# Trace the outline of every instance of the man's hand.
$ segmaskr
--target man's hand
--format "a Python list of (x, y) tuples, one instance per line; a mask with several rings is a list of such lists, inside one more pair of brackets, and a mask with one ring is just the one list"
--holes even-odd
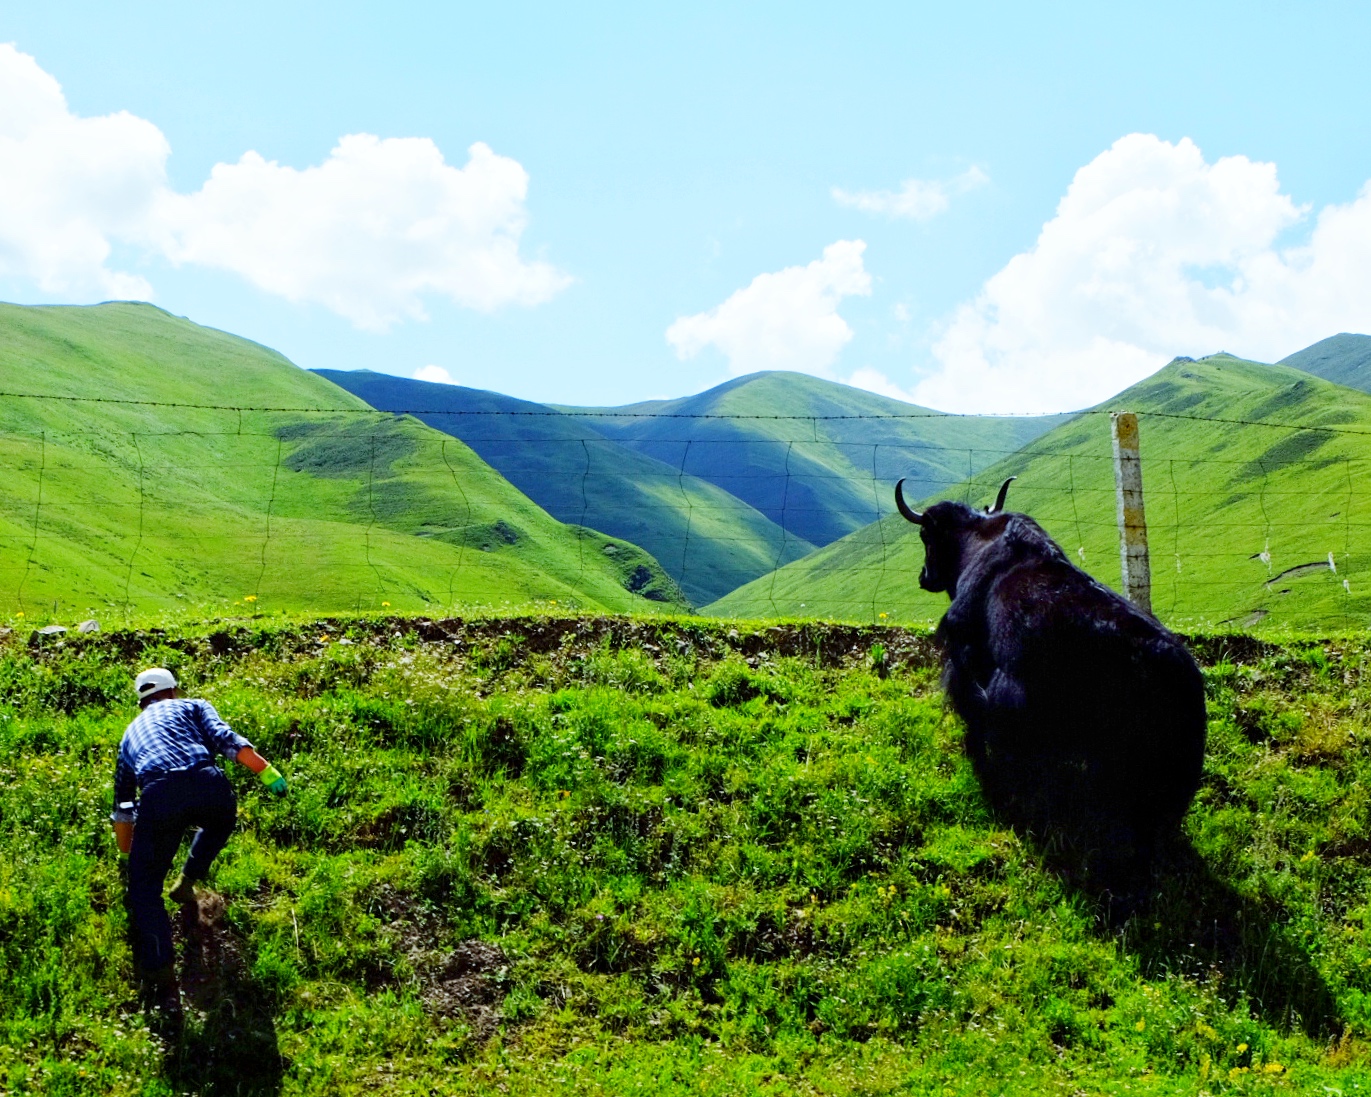
[(266, 767), (258, 773), (258, 777), (271, 793), (277, 796), (285, 796), (288, 787), (285, 778), (274, 765), (268, 763)]
[(235, 760), (257, 774), (259, 778), (269, 791), (278, 796), (284, 796), (288, 787), (284, 777), (276, 768), (252, 748), (246, 747), (238, 752)]

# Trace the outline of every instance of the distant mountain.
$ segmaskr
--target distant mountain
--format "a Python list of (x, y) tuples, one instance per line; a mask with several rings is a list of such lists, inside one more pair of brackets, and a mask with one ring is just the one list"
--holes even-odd
[[(652, 557), (629, 542), (555, 521), (460, 442), (415, 421), (379, 414), (333, 384), (298, 368), (275, 351), (141, 304), (114, 303), (90, 307), (0, 306), (0, 358), (4, 391), (45, 397), (0, 396), (0, 613), (64, 616), (191, 607), (220, 613), (232, 605), (259, 610), (429, 609), (549, 603), (623, 611), (660, 605), (685, 606), (680, 591)], [(264, 406), (297, 409), (289, 412), (253, 411)]]
[[(1253, 626), (1344, 628), (1371, 615), (1371, 548), (1364, 535), (1371, 522), (1371, 493), (1364, 488), (1371, 420), (1371, 397), (1287, 366), (1257, 364), (1220, 354), (1196, 361), (1179, 360), (955, 487), (928, 494), (925, 504), (947, 496), (988, 503), (1002, 477), (1017, 475), (1007, 505), (1033, 516), (1094, 575), (1117, 588), (1120, 576), (1108, 410), (1139, 412), (1155, 612), (1177, 627)], [(947, 597), (922, 592), (916, 584), (924, 553), (915, 528), (894, 514), (732, 593), (706, 610), (732, 616), (823, 616), (854, 620), (933, 621), (946, 610)]]
[(379, 410), (411, 412), (424, 422), (463, 441), (521, 491), (561, 521), (588, 526), (635, 543), (652, 553), (696, 605), (713, 601), (734, 588), (812, 551), (814, 545), (782, 529), (754, 508), (710, 482), (608, 438), (587, 421), (543, 405), (477, 389), (412, 380), (374, 372), (320, 370), (316, 372)]
[(833, 382), (791, 372), (763, 372), (733, 380), (694, 396), (608, 408), (562, 407), (564, 411), (588, 421), (603, 434), (686, 475), (694, 475), (732, 493), (799, 539), (824, 546), (890, 511), (890, 487), (902, 476), (911, 478), (917, 495), (931, 494), (965, 479), (1066, 420), (1067, 416), (1012, 418), (948, 415)]
[(1343, 333), (1322, 340), (1281, 360), (1279, 364), (1303, 370), (1332, 382), (1371, 393), (1371, 336)]

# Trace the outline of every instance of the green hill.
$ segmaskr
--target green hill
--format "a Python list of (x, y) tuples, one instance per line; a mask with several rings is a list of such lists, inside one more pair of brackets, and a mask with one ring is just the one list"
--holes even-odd
[(652, 558), (631, 544), (557, 522), (517, 491), (461, 443), (416, 421), (375, 413), (356, 398), (259, 345), (138, 304), (115, 303), (85, 308), (0, 306), (0, 359), (4, 369), (0, 414), (0, 612), (59, 617), (186, 608), (219, 610), (244, 600), (254, 608), (327, 610), (523, 604), (551, 600), (627, 611), (652, 599), (683, 605), (679, 591)]
[[(988, 502), (1002, 477), (1017, 475), (1008, 506), (1032, 515), (1094, 575), (1117, 587), (1120, 579), (1108, 410), (1131, 410), (1140, 414), (1143, 472), (1153, 574), (1153, 605), (1160, 618), (1179, 627), (1214, 625), (1323, 628), (1363, 624), (1371, 613), (1371, 554), (1363, 534), (1371, 518), (1371, 494), (1362, 487), (1371, 450), (1371, 397), (1286, 366), (1270, 366), (1218, 354), (1199, 361), (1177, 360), (1141, 383), (1036, 440), (1020, 453), (985, 468), (970, 482), (927, 498), (963, 497), (974, 503)], [(847, 619), (934, 620), (946, 609), (946, 596), (925, 594), (916, 585), (924, 554), (915, 530), (898, 515), (888, 514), (879, 521), (708, 606), (709, 612), (731, 615), (817, 615)]]
[(657, 559), (696, 605), (710, 602), (753, 579), (812, 551), (813, 545), (786, 532), (754, 508), (715, 485), (608, 438), (585, 421), (543, 405), (479, 389), (425, 382), (372, 372), (319, 370), (319, 374), (381, 410), (413, 412), (419, 420), (462, 440), (520, 490), (559, 520), (591, 527), (642, 546)]
[(910, 477), (919, 496), (940, 491), (989, 465), (1065, 420), (1065, 416), (1010, 418), (947, 415), (836, 383), (790, 372), (764, 372), (743, 377), (690, 397), (609, 408), (563, 408), (591, 422), (600, 432), (679, 471), (714, 483), (751, 506), (798, 538), (823, 546), (869, 523), (885, 510), (890, 489), (900, 476)]
[(1281, 360), (1280, 364), (1303, 370), (1333, 382), (1366, 392), (1371, 392), (1371, 336), (1343, 333), (1320, 341)]

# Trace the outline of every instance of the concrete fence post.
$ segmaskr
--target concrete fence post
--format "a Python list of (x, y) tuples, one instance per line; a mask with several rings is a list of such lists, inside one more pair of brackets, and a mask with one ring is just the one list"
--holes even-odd
[(1137, 416), (1133, 413), (1118, 412), (1110, 414), (1116, 487), (1117, 517), (1120, 539), (1123, 591), (1132, 603), (1147, 614), (1152, 615), (1150, 596), (1150, 569), (1144, 508)]

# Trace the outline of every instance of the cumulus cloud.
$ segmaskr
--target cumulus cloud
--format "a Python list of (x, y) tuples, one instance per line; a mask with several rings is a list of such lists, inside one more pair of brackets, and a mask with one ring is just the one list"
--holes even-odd
[(734, 376), (766, 369), (785, 369), (825, 376), (854, 333), (836, 309), (843, 297), (871, 294), (871, 279), (863, 264), (864, 241), (838, 241), (825, 248), (821, 258), (805, 265), (759, 275), (712, 310), (676, 320), (665, 335), (680, 359), (691, 358), (711, 344), (724, 353)]
[(84, 119), (70, 113), (59, 84), (30, 57), (9, 44), (0, 44), (0, 274), (32, 281), (42, 292), (61, 297), (101, 296), (147, 298), (152, 290), (143, 278), (108, 266), (114, 242), (146, 243), (150, 235), (153, 208), (166, 183), (165, 163), (170, 150), (161, 132), (153, 124), (124, 112)]
[(1281, 191), (1275, 165), (1233, 155), (1210, 163), (1190, 139), (1172, 144), (1152, 135), (1135, 134), (1123, 138), (1080, 170), (1032, 248), (1014, 257), (944, 324), (932, 350), (938, 367), (914, 388), (917, 401), (947, 410), (1046, 411), (1088, 406), (1139, 380), (1178, 354), (1197, 356), (1221, 349), (1268, 362), (1336, 332), (1371, 328), (1371, 183), (1351, 203), (1323, 208), (1303, 243), (1279, 247), (1280, 234), (1308, 219), (1309, 212)]
[(451, 385), (457, 383), (446, 368), (435, 364), (428, 364), (417, 369), (413, 375), (413, 379), (435, 383), (447, 384)]
[(380, 331), (405, 318), (423, 319), (426, 298), (437, 297), (484, 312), (507, 304), (536, 305), (565, 288), (570, 279), (548, 263), (522, 258), (518, 249), (526, 224), (527, 173), (520, 164), (479, 143), (470, 146), (465, 167), (450, 165), (433, 142), (424, 138), (383, 139), (362, 133), (342, 137), (324, 163), (299, 170), (247, 152), (234, 164), (217, 164), (199, 191), (183, 195), (168, 188), (165, 169), (169, 144), (154, 124), (124, 112), (92, 119), (71, 114), (56, 80), (13, 46), (0, 45), (0, 273), (30, 279), (44, 291), (76, 300), (93, 294), (150, 297), (153, 290), (142, 277), (108, 268), (113, 244), (129, 244), (149, 255), (225, 270), (289, 301), (319, 303), (363, 328)]
[(911, 179), (904, 181), (899, 191), (849, 191), (836, 187), (832, 189), (832, 196), (839, 205), (869, 213), (919, 221), (928, 220), (946, 211), (954, 194), (962, 193), (988, 183), (989, 177), (979, 168), (974, 166), (949, 180), (929, 180)]
[(496, 154), (482, 142), (471, 146), (465, 168), (449, 166), (435, 143), (425, 138), (385, 139), (359, 133), (342, 138), (323, 164), (300, 171), (247, 152), (236, 164), (217, 164), (199, 193), (168, 197), (160, 212), (168, 233), (164, 247), (170, 259), (233, 271), (264, 290), (297, 302), (318, 302), (368, 330), (383, 330), (402, 318), (425, 319), (424, 296), (430, 293), (485, 312), (508, 303), (536, 305), (564, 289), (570, 279), (547, 263), (525, 261), (518, 252), (526, 220), (527, 173), (516, 161)]

